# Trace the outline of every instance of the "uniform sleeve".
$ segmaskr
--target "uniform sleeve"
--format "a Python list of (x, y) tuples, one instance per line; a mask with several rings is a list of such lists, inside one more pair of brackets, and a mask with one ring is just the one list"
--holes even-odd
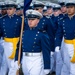
[(58, 27), (55, 38), (55, 48), (57, 46), (61, 46), (62, 39), (63, 35), (63, 28), (61, 24), (59, 24)]
[(54, 40), (55, 36), (54, 27), (53, 29), (54, 24), (53, 26), (54, 22), (53, 24), (50, 20), (47, 20), (47, 32), (49, 36), (50, 40), (50, 47), (51, 51), (54, 51), (55, 44)]
[(41, 39), (41, 44), (43, 55), (44, 67), (44, 69), (50, 69), (50, 50), (49, 37), (46, 35), (44, 35)]

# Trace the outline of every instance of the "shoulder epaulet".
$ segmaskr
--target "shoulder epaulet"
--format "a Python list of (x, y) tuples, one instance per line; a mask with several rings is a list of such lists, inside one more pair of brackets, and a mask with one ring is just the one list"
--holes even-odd
[(66, 16), (63, 17), (59, 19), (60, 21), (66, 19)]
[(0, 18), (3, 18), (7, 16), (7, 13), (6, 15), (4, 15)]
[(45, 17), (49, 19), (51, 17), (47, 16)]

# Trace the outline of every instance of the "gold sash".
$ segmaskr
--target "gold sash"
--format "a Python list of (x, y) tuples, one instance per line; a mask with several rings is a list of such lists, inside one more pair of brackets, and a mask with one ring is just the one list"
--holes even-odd
[(10, 59), (14, 59), (16, 52), (17, 44), (19, 40), (19, 36), (18, 38), (4, 38), (5, 42), (11, 42), (13, 45), (13, 51), (11, 55), (12, 56), (9, 56)]
[(69, 44), (73, 44), (74, 48), (74, 54), (71, 60), (72, 63), (75, 63), (75, 39), (71, 40), (64, 40), (65, 43)]

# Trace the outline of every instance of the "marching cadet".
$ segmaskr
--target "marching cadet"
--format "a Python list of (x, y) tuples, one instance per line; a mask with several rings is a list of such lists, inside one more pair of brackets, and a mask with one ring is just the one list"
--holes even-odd
[(45, 6), (44, 5), (43, 11), (43, 15), (46, 16), (48, 15), (47, 11), (47, 7)]
[[(40, 31), (44, 33), (45, 32), (47, 32), (49, 36), (51, 42), (52, 41), (53, 43), (54, 34), (54, 30), (52, 26), (53, 26), (53, 23), (50, 21), (52, 20), (50, 20), (44, 16), (43, 17), (42, 19), (41, 17), (41, 21), (40, 19), (38, 27)], [(44, 5), (42, 2), (37, 2), (37, 0), (34, 4), (34, 10), (39, 11), (41, 13), (43, 13), (43, 9)], [(51, 48), (54, 48), (54, 44), (51, 43), (50, 46), (51, 44)], [(50, 49), (53, 50), (55, 49)]]
[(64, 16), (67, 12), (67, 9), (65, 3), (66, 0), (61, 0), (62, 1), (59, 1), (60, 6), (61, 4), (61, 11)]
[(2, 17), (6, 15), (7, 13), (6, 7), (6, 3), (5, 2), (1, 2), (1, 13)]
[(46, 4), (47, 8), (48, 18), (49, 16), (52, 20), (53, 18), (51, 17), (55, 17), (53, 15), (53, 3), (48, 3)]
[(57, 15), (61, 14), (61, 6), (59, 4), (55, 4), (55, 7), (54, 5), (53, 10), (54, 16), (59, 16)]
[[(60, 52), (55, 51), (54, 54), (54, 60), (55, 64), (53, 65), (57, 65), (55, 67), (56, 75), (60, 75), (61, 73), (62, 62), (62, 58), (61, 57)], [(55, 19), (54, 24), (55, 22), (55, 35), (58, 29), (58, 17), (61, 13), (61, 6), (59, 4), (55, 4), (54, 8), (53, 8)]]
[(58, 27), (57, 23), (58, 25), (57, 21), (57, 17), (61, 14), (61, 6), (59, 4), (55, 4), (53, 8), (54, 19), (53, 20), (55, 27), (54, 25), (55, 34), (56, 32)]
[(16, 13), (17, 15), (22, 17), (23, 15), (24, 3), (20, 3), (17, 5), (17, 9)]
[[(63, 55), (64, 51), (63, 53), (64, 49), (63, 51), (64, 47), (64, 40), (63, 42), (64, 38), (63, 38), (61, 46), (61, 50), (58, 52), (59, 51), (55, 51), (57, 55), (56, 64), (56, 75), (61, 75), (61, 72), (63, 64), (63, 58), (64, 56)], [(57, 26), (56, 24), (57, 28), (58, 31), (59, 22), (62, 20), (60, 19), (62, 19), (66, 16), (67, 12), (66, 3), (65, 5), (65, 0), (58, 1), (59, 5), (60, 3), (61, 9), (61, 14), (60, 14), (56, 17), (57, 19), (56, 18), (56, 22)]]
[(20, 4), (21, 8), (20, 12), (21, 10), (21, 14), (23, 17), (24, 11), (23, 13), (24, 7), (24, 2), (21, 2)]
[[(56, 34), (57, 28), (58, 27), (58, 23), (57, 23), (57, 17), (61, 13), (61, 6), (59, 4), (55, 4), (56, 3), (52, 4), (53, 12), (52, 16), (50, 16), (50, 17), (52, 20), (54, 24), (53, 24), (54, 25), (53, 28), (54, 28), (54, 31), (55, 33), (54, 34)], [(51, 71), (53, 75), (55, 72), (56, 71), (56, 75), (57, 75), (57, 71), (56, 70), (57, 70), (57, 67), (56, 67), (57, 65), (56, 65), (56, 61), (57, 61), (57, 56), (56, 53), (54, 51), (51, 51)], [(56, 65), (56, 66), (55, 65)], [(59, 66), (58, 66), (59, 67)]]
[[(24, 30), (23, 32), (22, 41), (22, 53), (21, 51), (22, 55), (22, 59), (21, 57), (22, 61), (22, 67), (24, 75), (46, 75), (48, 74), (50, 70), (50, 55), (49, 57), (50, 53), (50, 49), (49, 38), (47, 34), (45, 32), (45, 34), (39, 31), (37, 27), (39, 22), (42, 17), (42, 14), (35, 10), (27, 10), (26, 12), (28, 20), (29, 29), (28, 30)], [(12, 69), (14, 68), (15, 71), (19, 68), (18, 65), (17, 60), (18, 62), (18, 55), (19, 49), (18, 51), (19, 47), (20, 46), (18, 46), (15, 58), (15, 62), (13, 64)], [(15, 72), (13, 74), (9, 73), (9, 75), (15, 75)], [(9, 70), (12, 72), (14, 71)], [(47, 71), (48, 69), (49, 71)]]
[[(40, 31), (44, 33), (44, 32), (48, 32), (47, 33), (50, 39), (50, 48), (53, 53), (54, 51), (54, 34), (55, 34), (53, 26), (54, 26), (54, 25), (51, 19), (44, 16), (43, 17), (40, 21), (38, 27)], [(34, 5), (34, 8), (35, 10), (38, 9), (36, 10), (40, 12), (40, 10), (42, 14), (42, 10), (44, 6), (44, 4), (40, 2), (36, 2)], [(50, 53), (51, 53), (51, 52), (50, 51)], [(50, 60), (51, 60), (51, 59), (50, 58)], [(51, 64), (50, 65), (51, 67)]]
[[(0, 28), (1, 34), (0, 35), (3, 36), (5, 42), (4, 45), (4, 57), (5, 55), (4, 60), (2, 63), (2, 65), (3, 65), (1, 69), (2, 70), (1, 75), (6, 75), (6, 73), (8, 70), (9, 68), (10, 70), (10, 64), (11, 62), (14, 58), (16, 50), (16, 46), (18, 42), (20, 34), (21, 26), (21, 24), (22, 18), (16, 15), (15, 16), (16, 6), (15, 2), (11, 1), (8, 1), (6, 5), (7, 9), (7, 15), (1, 18), (0, 21)], [(5, 67), (4, 62), (6, 65), (6, 67)]]
[(66, 3), (67, 10), (68, 16), (67, 14), (64, 18), (63, 17), (59, 23), (58, 29), (56, 34), (55, 45), (56, 46), (55, 51), (59, 52), (60, 49), (63, 36), (64, 36), (64, 50), (63, 53), (64, 51), (63, 65), (61, 72), (61, 75), (75, 75), (75, 68), (74, 70), (75, 66), (75, 38), (74, 40), (75, 36), (75, 22), (74, 24), (75, 18), (75, 0), (67, 0)]
[(67, 12), (66, 3), (65, 4), (66, 0), (62, 0), (58, 2), (60, 4), (61, 8), (61, 14), (59, 14), (58, 18), (57, 16), (58, 20), (58, 24), (60, 20), (61, 19), (66, 16)]
[[(53, 7), (54, 3), (48, 3), (50, 2), (46, 3), (47, 8), (47, 12), (48, 14), (46, 17), (52, 22), (52, 26), (54, 30), (55, 30), (55, 26), (54, 22), (55, 20), (55, 16), (53, 14)], [(55, 74), (55, 70), (54, 59), (54, 50), (52, 50), (51, 53), (50, 58), (51, 62), (50, 67), (51, 65), (51, 74)], [(54, 31), (54, 32), (55, 32), (55, 31)]]
[(16, 15), (21, 16), (22, 16), (21, 11), (21, 7), (18, 3), (16, 10)]
[(62, 0), (57, 2), (60, 4), (61, 8), (61, 15), (60, 13), (57, 17), (57, 22), (59, 25), (59, 21), (67, 15), (67, 13), (66, 2), (65, 4), (66, 0)]

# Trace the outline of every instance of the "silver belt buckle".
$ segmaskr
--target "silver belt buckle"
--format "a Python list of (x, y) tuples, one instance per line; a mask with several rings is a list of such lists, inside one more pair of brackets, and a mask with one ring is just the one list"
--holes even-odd
[(26, 51), (25, 56), (28, 56), (28, 53)]
[(33, 53), (27, 53), (26, 51), (25, 56), (33, 56)]

